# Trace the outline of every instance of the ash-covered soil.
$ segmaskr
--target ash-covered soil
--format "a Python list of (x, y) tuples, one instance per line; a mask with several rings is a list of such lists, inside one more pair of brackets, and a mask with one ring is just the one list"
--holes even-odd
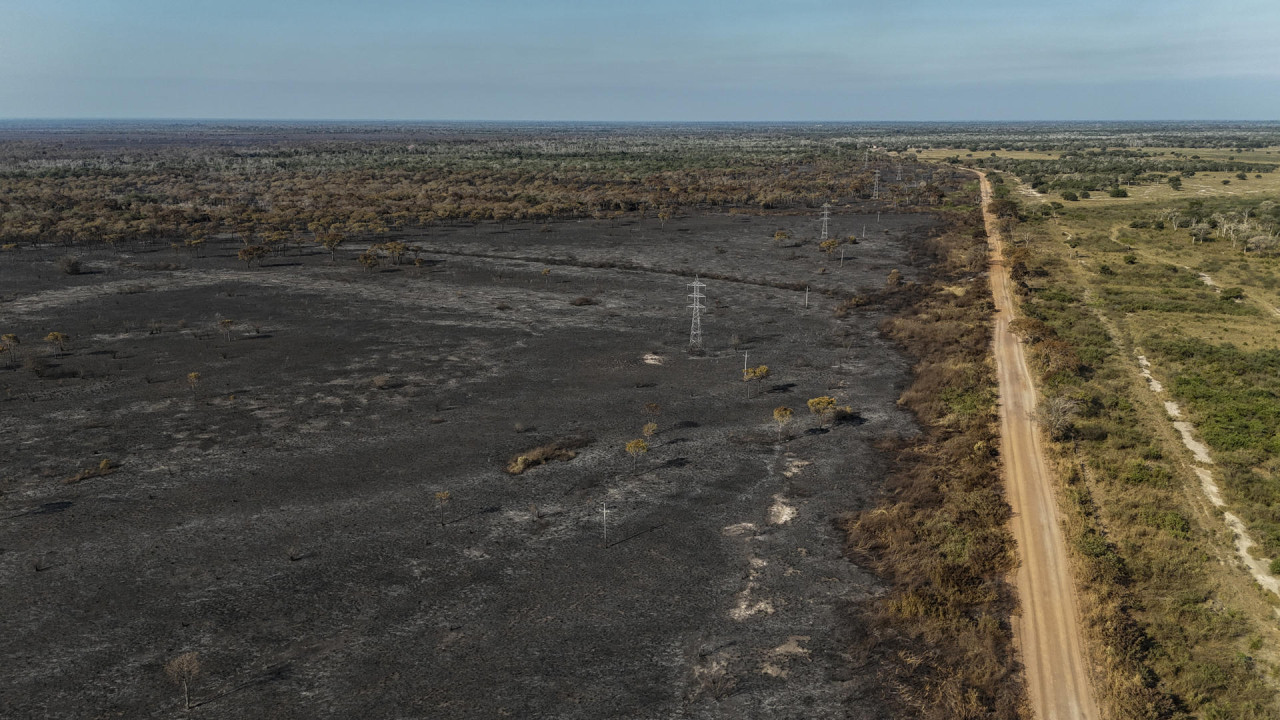
[[(878, 592), (875, 579), (844, 558), (834, 518), (872, 503), (890, 460), (873, 447), (879, 439), (916, 431), (896, 403), (910, 366), (875, 330), (883, 312), (871, 304), (837, 320), (825, 289), (864, 293), (881, 288), (892, 268), (914, 277), (912, 246), (932, 225), (927, 215), (835, 216), (832, 236), (860, 235), (843, 262), (816, 249), (813, 218), (715, 214), (671, 220), (590, 221), (442, 229), (398, 238), (423, 247), (424, 264), (361, 269), (352, 248), (286, 254), (249, 269), (235, 259), (236, 242), (214, 243), (203, 257), (145, 248), (80, 252), (84, 275), (59, 271), (60, 248), (21, 249), (0, 254), (0, 332), (19, 335), (16, 364), (0, 358), (0, 668), (0, 716), (16, 718), (175, 717), (183, 701), (162, 666), (182, 652), (197, 651), (203, 669), (192, 685), (193, 716), (215, 718), (671, 718), (880, 717), (876, 671), (849, 607)], [(688, 354), (690, 273), (707, 275), (704, 355)], [(503, 470), (518, 453), (558, 440), (577, 446), (575, 457), (512, 475)], [(804, 401), (822, 394), (852, 406), (857, 416), (835, 424), (808, 414)], [(635, 463), (623, 449), (651, 421), (658, 427)], [(745, 351), (749, 365), (769, 365), (771, 377), (748, 388), (741, 378)], [(771, 411), (792, 407), (796, 418), (780, 435)], [(786, 248), (772, 239), (780, 227), (809, 242)], [(61, 353), (41, 340), (53, 330), (72, 337)]]

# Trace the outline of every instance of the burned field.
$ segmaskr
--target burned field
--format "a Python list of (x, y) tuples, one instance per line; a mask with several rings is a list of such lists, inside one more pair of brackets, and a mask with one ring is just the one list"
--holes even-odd
[[(350, 249), (285, 253), (249, 268), (235, 259), (235, 241), (210, 242), (200, 258), (164, 250), (79, 250), (80, 275), (63, 272), (60, 248), (23, 249), (0, 258), (4, 329), (22, 340), (1, 371), (0, 586), (6, 608), (0, 710), (8, 717), (168, 717), (183, 704), (164, 663), (196, 651), (202, 667), (191, 685), (192, 713), (220, 717), (875, 717), (881, 713), (876, 669), (850, 608), (880, 592), (876, 579), (845, 558), (836, 517), (874, 505), (891, 459), (874, 445), (917, 430), (896, 402), (909, 379), (910, 362), (876, 331), (887, 311), (873, 304), (836, 316), (840, 298), (880, 290), (893, 269), (908, 281), (921, 271), (914, 248), (935, 223), (929, 215), (836, 215), (832, 234), (860, 236), (840, 257), (817, 249), (814, 217), (697, 213), (675, 218), (484, 224), (403, 233), (398, 239), (421, 247), (421, 263), (361, 268)], [(689, 354), (688, 286), (696, 273), (706, 281), (705, 353)], [(840, 417), (811, 415), (805, 401), (823, 395), (852, 409)], [(769, 366), (768, 378), (743, 382), (745, 363)], [(70, 337), (61, 350), (42, 341), (54, 330)], [(785, 426), (772, 419), (780, 405), (795, 411)], [(648, 452), (623, 450), (634, 439), (644, 439)], [(808, 242), (774, 240), (778, 228)]]

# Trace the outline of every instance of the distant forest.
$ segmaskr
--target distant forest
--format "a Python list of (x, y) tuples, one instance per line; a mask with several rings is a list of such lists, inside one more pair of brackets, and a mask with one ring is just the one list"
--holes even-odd
[(1213, 162), (1146, 152), (1144, 146), (1253, 148), (1280, 145), (1280, 124), (838, 124), (510, 124), (121, 122), (8, 122), (0, 123), (0, 244), (55, 242), (67, 245), (170, 242), (197, 248), (209, 237), (239, 237), (245, 244), (276, 250), (292, 244), (377, 236), (396, 229), (441, 223), (535, 221), (577, 217), (609, 218), (632, 212), (662, 218), (686, 208), (725, 208), (751, 212), (776, 211), (877, 198), (897, 207), (937, 205), (945, 194), (929, 170), (913, 163), (916, 149), (965, 146), (971, 152), (1054, 148), (1068, 153), (1045, 169), (1030, 161), (952, 160), (1015, 172), (1041, 187), (1089, 189), (1127, 181), (1159, 181), (1153, 174), (1226, 169), (1249, 173), (1274, 171), (1275, 165)]

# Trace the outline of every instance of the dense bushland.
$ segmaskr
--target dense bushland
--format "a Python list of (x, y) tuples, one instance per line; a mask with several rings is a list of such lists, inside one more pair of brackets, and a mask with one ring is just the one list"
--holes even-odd
[(1144, 346), (1153, 351), (1172, 378), (1170, 390), (1190, 413), (1199, 433), (1223, 466), (1220, 481), (1229, 502), (1240, 510), (1265, 556), (1280, 557), (1280, 447), (1280, 352), (1269, 349), (1250, 351), (1228, 344), (1214, 344), (1198, 338), (1164, 336), (1153, 334), (1145, 339)]

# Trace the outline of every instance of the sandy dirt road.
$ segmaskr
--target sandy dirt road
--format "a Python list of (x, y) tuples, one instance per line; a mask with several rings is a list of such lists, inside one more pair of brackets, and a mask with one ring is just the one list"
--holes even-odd
[(1022, 559), (1015, 577), (1022, 611), (1015, 623), (1015, 636), (1024, 664), (1030, 699), (1036, 717), (1042, 720), (1070, 720), (1099, 718), (1080, 637), (1076, 597), (1049, 472), (1040, 446), (1040, 437), (1031, 415), (1038, 398), (1021, 344), (1008, 328), (1014, 312), (1011, 281), (1002, 261), (1003, 243), (995, 217), (988, 209), (992, 189), (985, 175), (981, 179), (986, 224), (991, 243), (991, 280), (996, 310), (994, 344), (999, 386), (1002, 447), (1006, 485), (1013, 514), (1013, 532)]

